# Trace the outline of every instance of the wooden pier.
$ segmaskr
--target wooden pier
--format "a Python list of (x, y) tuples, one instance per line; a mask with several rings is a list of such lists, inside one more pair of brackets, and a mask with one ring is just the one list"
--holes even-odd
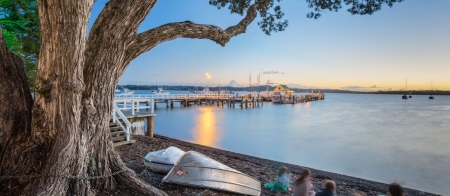
[[(261, 106), (263, 105), (263, 100), (261, 96), (253, 96), (247, 95), (241, 96), (237, 96), (234, 94), (190, 94), (156, 95), (144, 95), (135, 94), (131, 95), (117, 95), (115, 98), (116, 101), (127, 99), (133, 99), (135, 100), (144, 99), (148, 100), (149, 99), (153, 100), (153, 105), (155, 109), (158, 103), (165, 103), (167, 108), (173, 107), (174, 103), (179, 102), (181, 106), (198, 105), (211, 105), (224, 106), (235, 107), (237, 106), (242, 108)], [(148, 105), (147, 101), (138, 101), (137, 105), (138, 104), (144, 104)]]
[(293, 95), (289, 97), (282, 97), (280, 101), (281, 104), (294, 104), (307, 102), (312, 101), (316, 101), (325, 99), (325, 98), (324, 94), (318, 93), (317, 94), (311, 93), (312, 94), (298, 95)]
[[(220, 107), (232, 107), (249, 108), (263, 106), (264, 102), (262, 97), (258, 95), (253, 95), (236, 96), (236, 94), (185, 94), (157, 95), (134, 94), (130, 95), (116, 95), (114, 98), (114, 104), (111, 116), (110, 124), (111, 138), (115, 146), (134, 143), (135, 141), (130, 138), (130, 134), (138, 129), (143, 129), (145, 120), (147, 123), (147, 130), (143, 132), (148, 136), (153, 137), (154, 130), (153, 127), (154, 117), (157, 115), (153, 112), (157, 106), (157, 103), (165, 103), (167, 108), (173, 107), (175, 103), (179, 102), (181, 106), (187, 107), (191, 105), (216, 105)], [(283, 104), (293, 104), (324, 99), (324, 94), (293, 95), (289, 97), (282, 97), (280, 103)]]

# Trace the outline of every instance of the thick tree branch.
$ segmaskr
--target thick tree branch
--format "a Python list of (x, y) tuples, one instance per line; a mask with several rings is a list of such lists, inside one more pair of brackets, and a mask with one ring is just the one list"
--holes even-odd
[[(157, 0), (110, 0), (97, 18), (91, 30), (87, 44), (87, 48), (85, 52), (86, 64), (85, 62), (84, 73), (88, 75), (84, 76), (84, 80), (86, 87), (85, 95), (91, 97), (99, 90), (93, 88), (92, 84), (101, 83), (110, 83), (111, 76), (115, 76), (113, 83), (117, 83), (118, 79), (122, 73), (121, 71), (121, 67), (124, 63), (125, 50), (131, 42), (135, 39), (139, 26), (149, 13), (157, 2)], [(100, 75), (106, 75), (102, 72), (108, 72), (107, 78), (98, 77)], [(105, 59), (104, 56), (107, 56), (110, 55), (114, 57)]]
[(260, 9), (263, 4), (259, 3), (255, 3), (248, 8), (246, 16), (236, 25), (230, 27), (224, 30), (217, 26), (204, 24), (197, 24), (189, 21), (181, 22), (169, 23), (144, 32), (137, 35), (133, 44), (128, 49), (126, 58), (130, 61), (146, 51), (148, 51), (160, 43), (182, 37), (186, 38), (209, 39), (223, 46), (233, 37), (243, 33), (245, 33), (247, 26), (256, 18), (258, 9)]

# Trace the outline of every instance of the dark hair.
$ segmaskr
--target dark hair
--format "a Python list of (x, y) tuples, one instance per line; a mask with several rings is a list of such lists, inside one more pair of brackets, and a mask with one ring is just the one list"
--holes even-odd
[(325, 184), (325, 189), (329, 190), (333, 192), (336, 190), (336, 185), (334, 181), (328, 180), (327, 180)]
[(404, 190), (402, 186), (400, 184), (396, 183), (392, 183), (388, 185), (388, 193), (392, 196), (403, 196), (404, 194)]
[(296, 184), (304, 182), (306, 177), (310, 176), (311, 175), (311, 171), (308, 169), (303, 169), (300, 173), (300, 174), (297, 179), (296, 179), (294, 183), (296, 183)]
[(278, 176), (282, 176), (284, 174), (288, 171), (288, 168), (283, 166), (281, 166), (278, 171)]

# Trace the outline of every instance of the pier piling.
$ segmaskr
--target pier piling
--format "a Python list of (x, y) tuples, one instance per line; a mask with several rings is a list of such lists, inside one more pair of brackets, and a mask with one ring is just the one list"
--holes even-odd
[(153, 138), (154, 130), (154, 116), (148, 116), (147, 119), (147, 130), (146, 135), (152, 138)]

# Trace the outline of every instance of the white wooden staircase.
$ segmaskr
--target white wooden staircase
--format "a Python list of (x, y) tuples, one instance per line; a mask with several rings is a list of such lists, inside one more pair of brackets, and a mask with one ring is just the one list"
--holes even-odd
[(110, 124), (111, 138), (115, 146), (134, 143), (135, 141), (130, 138), (131, 129), (132, 125), (128, 119), (138, 117), (155, 116), (154, 111), (154, 99), (149, 98), (144, 95), (129, 95), (124, 97), (121, 95), (116, 95), (114, 101), (111, 116)]
[(114, 106), (112, 113), (111, 118), (109, 125), (110, 125), (111, 137), (112, 142), (113, 140), (114, 146), (119, 146), (121, 145), (134, 143), (135, 141), (130, 138), (130, 134), (131, 124), (129, 121), (122, 112), (117, 106), (115, 103)]

